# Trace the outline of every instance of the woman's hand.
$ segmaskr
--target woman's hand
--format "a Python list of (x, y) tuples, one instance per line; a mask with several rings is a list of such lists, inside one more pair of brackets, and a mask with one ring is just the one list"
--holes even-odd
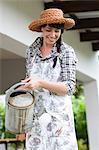
[(25, 85), (23, 85), (18, 88), (20, 90), (27, 90), (25, 91), (29, 90), (34, 91), (32, 90), (37, 90), (41, 88), (43, 88), (49, 91), (57, 94), (63, 96), (67, 94), (67, 88), (65, 84), (66, 83), (60, 82), (52, 82), (44, 80), (40, 80), (39, 78), (33, 77), (32, 78), (30, 77), (28, 78), (27, 78), (21, 81), (23, 83), (25, 83)]
[(40, 88), (40, 83), (38, 78), (34, 77), (35, 78), (31, 77), (33, 78), (30, 77), (28, 78), (27, 78), (23, 80), (21, 80), (22, 83), (26, 83), (18, 88), (20, 90), (36, 90)]

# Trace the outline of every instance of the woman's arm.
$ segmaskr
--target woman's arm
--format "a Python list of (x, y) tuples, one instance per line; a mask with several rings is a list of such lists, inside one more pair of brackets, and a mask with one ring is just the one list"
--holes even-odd
[(36, 90), (37, 90), (41, 88), (43, 88), (51, 92), (55, 93), (59, 95), (66, 95), (67, 91), (65, 83), (59, 82), (55, 83), (57, 82), (52, 82), (44, 80), (37, 79), (32, 77), (33, 78), (30, 77), (24, 80), (21, 81), (24, 83), (25, 83), (25, 85), (20, 87), (20, 89), (29, 90), (33, 90), (31, 91)]
[(51, 82), (43, 80), (40, 80), (39, 83), (40, 83), (40, 87), (46, 89), (51, 92), (55, 93), (59, 95), (66, 95), (67, 91), (66, 86), (64, 83), (60, 82), (54, 83), (56, 82)]
[(62, 56), (60, 60), (61, 61), (60, 65), (61, 63), (61, 69), (60, 78), (61, 82), (65, 84), (66, 85), (67, 93), (68, 95), (72, 95), (75, 91), (76, 79), (76, 68), (78, 60), (75, 53), (74, 49), (70, 46), (65, 44), (63, 44), (61, 48), (62, 48), (62, 53), (63, 51)]

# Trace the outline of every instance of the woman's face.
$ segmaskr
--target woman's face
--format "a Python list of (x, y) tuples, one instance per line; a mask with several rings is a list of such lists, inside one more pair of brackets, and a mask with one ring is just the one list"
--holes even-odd
[(61, 34), (61, 29), (54, 28), (49, 26), (49, 25), (46, 26), (41, 28), (41, 30), (43, 34), (44, 41), (43, 42), (47, 45), (54, 45), (59, 38)]

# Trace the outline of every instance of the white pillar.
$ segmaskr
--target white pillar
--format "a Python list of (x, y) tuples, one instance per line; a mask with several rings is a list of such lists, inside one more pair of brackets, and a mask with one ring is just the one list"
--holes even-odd
[(84, 84), (84, 89), (86, 102), (86, 106), (87, 120), (88, 132), (89, 138), (89, 142), (90, 150), (99, 150), (99, 89), (98, 82), (94, 81), (91, 81), (91, 82)]

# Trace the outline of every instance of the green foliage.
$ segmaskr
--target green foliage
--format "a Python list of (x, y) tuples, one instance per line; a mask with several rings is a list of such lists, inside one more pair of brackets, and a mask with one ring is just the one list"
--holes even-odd
[(5, 131), (4, 136), (4, 138), (15, 138), (16, 136), (16, 135), (8, 131)]
[(81, 84), (77, 84), (76, 86), (76, 90), (74, 94), (75, 98), (79, 98), (82, 94), (83, 96), (83, 90), (84, 92), (83, 85)]
[(4, 106), (1, 102), (0, 104), (0, 136), (1, 138), (2, 134), (5, 130), (5, 110), (4, 112), (5, 108)]
[(79, 139), (81, 140), (78, 140), (78, 149), (81, 150), (87, 150), (87, 145), (85, 144), (83, 139)]
[(0, 104), (0, 138), (14, 138), (16, 136), (12, 133), (10, 133), (10, 132), (5, 130), (5, 107), (1, 102)]
[(86, 109), (85, 105), (84, 98), (83, 96), (80, 96), (79, 99), (76, 99), (74, 95), (73, 97), (73, 107), (74, 113), (75, 125), (77, 137), (79, 140), (81, 138), (85, 140), (86, 142), (87, 140), (87, 129), (86, 114)]
[(80, 150), (88, 150), (88, 137), (87, 128), (86, 113), (86, 109), (85, 100), (83, 92), (83, 86), (81, 85), (77, 85), (75, 94), (74, 94), (72, 98), (73, 102), (74, 119), (75, 123), (75, 128), (78, 141), (79, 149)]

